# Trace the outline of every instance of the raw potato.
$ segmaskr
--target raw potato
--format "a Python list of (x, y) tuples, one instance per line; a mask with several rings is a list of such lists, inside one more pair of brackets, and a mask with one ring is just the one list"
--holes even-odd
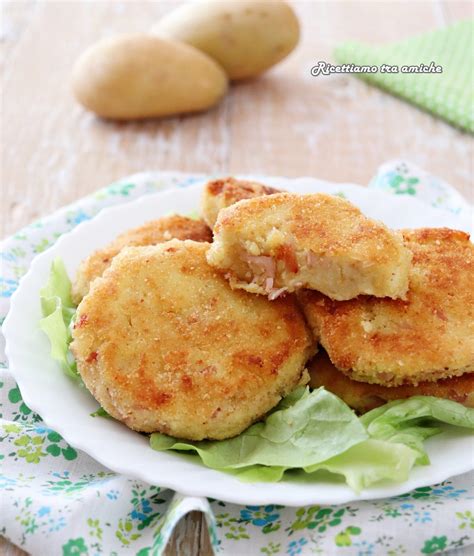
[(218, 102), (227, 90), (227, 77), (221, 68), (208, 56), (188, 45), (144, 34), (130, 34), (102, 41), (88, 49), (77, 62), (73, 72), (73, 90), (78, 101), (86, 107), (102, 117), (125, 120), (164, 116), (206, 110)]
[(274, 65), (288, 55), (295, 47), (299, 39), (299, 26), (297, 18), (290, 6), (283, 1), (261, 0), (207, 0), (182, 6), (160, 20), (152, 29), (152, 33), (188, 43), (213, 57), (226, 71), (230, 79), (237, 80), (256, 76)]

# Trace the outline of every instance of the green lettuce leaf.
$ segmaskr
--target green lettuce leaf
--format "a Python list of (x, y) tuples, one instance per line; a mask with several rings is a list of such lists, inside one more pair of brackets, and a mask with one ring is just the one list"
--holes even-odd
[(71, 283), (68, 276), (63, 262), (61, 258), (57, 257), (52, 264), (46, 285), (40, 290), (41, 300), (57, 297), (59, 298), (64, 308), (74, 309), (74, 305), (71, 296)]
[[(287, 471), (292, 471), (291, 480), (300, 483), (315, 483), (322, 480), (336, 480), (340, 476), (356, 493), (381, 481), (403, 482), (407, 480), (417, 458), (417, 453), (406, 445), (382, 441), (367, 439), (353, 446), (344, 452), (325, 461), (305, 468), (301, 470), (283, 467), (255, 465), (249, 467), (234, 469), (225, 469), (224, 471), (233, 475), (243, 482), (279, 482)], [(323, 475), (324, 470), (329, 473)]]
[(306, 389), (300, 388), (288, 395), (265, 420), (252, 426), (237, 437), (229, 440), (196, 442), (182, 441), (157, 433), (151, 435), (151, 447), (157, 450), (172, 450), (196, 453), (206, 466), (233, 474), (244, 482), (273, 482), (281, 480), (286, 472), (291, 471), (298, 482), (316, 482), (323, 472), (342, 477), (353, 490), (359, 491), (383, 480), (398, 482), (406, 481), (413, 465), (430, 463), (422, 443), (425, 439), (440, 432), (446, 424), (474, 428), (474, 410), (448, 400), (420, 396), (389, 403), (368, 413), (359, 419), (339, 398), (321, 388), (311, 393)]
[(205, 465), (213, 468), (226, 470), (243, 468), (255, 465), (284, 468), (302, 468), (322, 462), (345, 451), (368, 437), (365, 429), (351, 409), (341, 400), (329, 392), (321, 388), (310, 393), (308, 388), (300, 388), (291, 394), (262, 422), (256, 423), (238, 436), (227, 440), (192, 442), (182, 441), (157, 433), (151, 434), (151, 447), (157, 450), (177, 450), (197, 452)]
[(366, 428), (371, 438), (404, 444), (417, 452), (417, 464), (429, 464), (429, 458), (424, 448), (423, 441), (429, 437), (438, 434), (448, 425), (474, 429), (474, 410), (453, 401), (429, 396), (415, 396), (408, 399), (390, 402), (363, 415), (360, 419), (362, 423)]
[(40, 291), (40, 296), (43, 317), (40, 321), (39, 326), (48, 337), (51, 345), (51, 356), (60, 363), (62, 369), (67, 375), (76, 379), (80, 378), (74, 361), (69, 349), (71, 339), (70, 326), (76, 310), (71, 298), (71, 284), (62, 260), (58, 257), (52, 264), (47, 284)]
[[(396, 482), (402, 482), (407, 480), (410, 472), (417, 459), (417, 452), (402, 443), (395, 443), (372, 439), (368, 439), (350, 448), (345, 452), (319, 464), (305, 468), (306, 473), (313, 473), (317, 471), (324, 470), (343, 476), (346, 482), (353, 490), (357, 492), (383, 480), (388, 480)], [(312, 481), (316, 476), (309, 475), (307, 480)]]
[(98, 409), (90, 414), (91, 417), (101, 417), (106, 418), (113, 419), (112, 417), (104, 408), (100, 407)]

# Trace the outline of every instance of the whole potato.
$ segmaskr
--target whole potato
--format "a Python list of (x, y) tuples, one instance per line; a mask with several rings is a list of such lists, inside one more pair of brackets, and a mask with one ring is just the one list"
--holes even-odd
[(164, 116), (203, 110), (212, 106), (218, 102), (227, 90), (227, 76), (214, 60), (189, 45), (144, 34), (131, 34), (101, 41), (87, 50), (78, 60), (73, 71), (73, 90), (78, 101), (86, 107), (102, 117), (125, 120)]
[(296, 15), (288, 4), (279, 0), (207, 0), (185, 5), (173, 11), (158, 22), (151, 30), (153, 34), (185, 42), (213, 57), (226, 71), (231, 80), (236, 80), (253, 77), (268, 69), (289, 54), (295, 47), (299, 39), (299, 25)]

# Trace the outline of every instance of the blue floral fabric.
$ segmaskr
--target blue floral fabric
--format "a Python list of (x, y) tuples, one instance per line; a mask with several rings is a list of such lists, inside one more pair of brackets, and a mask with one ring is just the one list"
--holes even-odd
[[(313, 506), (294, 508), (271, 504), (264, 506), (241, 506), (211, 499), (188, 497), (111, 472), (66, 442), (27, 407), (2, 355), (0, 362), (0, 498), (2, 502), (0, 533), (33, 555), (91, 556), (133, 554), (140, 556), (160, 556), (177, 522), (189, 511), (198, 510), (205, 513), (213, 549), (217, 553), (228, 555), (275, 555), (340, 554), (346, 556), (438, 554), (444, 552), (468, 554), (474, 539), (474, 485), (472, 472), (437, 485), (420, 488), (396, 498), (334, 506)], [(51, 246), (59, 236), (83, 221), (92, 218), (104, 207), (123, 202), (170, 187), (185, 187), (203, 176), (164, 173), (159, 175), (142, 174), (126, 178), (22, 230), (4, 242), (1, 249), (2, 269), (0, 280), (0, 323), (5, 319), (11, 296), (34, 256)], [(397, 194), (414, 195), (431, 204), (460, 214), (468, 211), (469, 207), (458, 193), (447, 184), (404, 161), (394, 161), (381, 167), (369, 186)]]

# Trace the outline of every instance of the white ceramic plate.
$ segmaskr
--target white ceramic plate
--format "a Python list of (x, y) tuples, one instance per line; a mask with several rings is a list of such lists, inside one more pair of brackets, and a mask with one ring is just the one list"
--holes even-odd
[[(174, 212), (185, 214), (198, 209), (202, 184), (186, 188), (171, 190), (143, 197), (135, 201), (104, 210), (92, 220), (79, 225), (71, 232), (62, 236), (52, 248), (35, 258), (11, 301), (11, 308), (4, 325), (7, 355), (11, 371), (18, 383), (26, 404), (43, 418), (47, 425), (59, 432), (71, 445), (84, 451), (101, 463), (116, 472), (189, 495), (206, 496), (243, 504), (260, 504), (275, 503), (287, 505), (336, 504), (362, 499), (372, 499), (396, 495), (418, 487), (436, 483), (474, 468), (473, 458), (465, 457), (474, 450), (473, 436), (462, 432), (439, 435), (427, 442), (431, 465), (414, 469), (408, 481), (402, 484), (387, 483), (357, 494), (341, 483), (322, 481), (309, 485), (287, 480), (274, 484), (245, 484), (229, 475), (203, 467), (177, 454), (156, 452), (149, 447), (147, 438), (114, 421), (89, 416), (97, 407), (97, 403), (88, 392), (66, 377), (50, 356), (48, 340), (38, 327), (40, 317), (39, 289), (46, 283), (51, 263), (55, 257), (61, 256), (71, 277), (80, 261), (95, 249), (107, 243), (119, 233), (153, 218)], [(409, 197), (394, 196), (352, 185), (335, 185), (307, 178), (295, 179), (266, 179), (266, 183), (292, 191), (303, 193), (319, 191), (333, 193), (342, 192), (368, 216), (376, 218), (395, 228), (445, 226), (469, 231), (469, 222), (460, 220), (447, 212), (435, 209)]]

